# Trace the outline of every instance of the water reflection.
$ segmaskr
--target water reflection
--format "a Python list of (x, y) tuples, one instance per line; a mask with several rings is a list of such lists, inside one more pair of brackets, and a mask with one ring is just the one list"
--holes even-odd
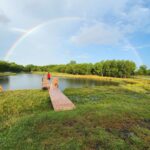
[[(14, 76), (0, 77), (0, 85), (5, 89), (3, 90), (8, 90), (25, 89), (40, 89), (42, 85), (41, 79), (42, 81), (42, 75), (30, 74), (19, 74)], [(85, 79), (81, 79), (63, 78), (59, 78), (59, 87), (62, 91), (63, 90), (67, 88), (76, 88), (87, 87), (91, 87), (103, 85), (117, 85), (117, 83), (106, 81), (100, 81)]]
[(59, 80), (60, 88), (62, 89), (69, 87), (77, 88), (86, 87), (91, 87), (100, 86), (104, 85), (102, 86), (108, 85), (112, 85), (117, 86), (118, 84), (117, 82), (107, 81), (89, 80), (91, 79), (81, 79), (65, 78), (60, 78)]
[(10, 84), (9, 79), (9, 77), (7, 76), (3, 77), (0, 77), (0, 84), (3, 88), (4, 89), (9, 89), (10, 85), (9, 82)]

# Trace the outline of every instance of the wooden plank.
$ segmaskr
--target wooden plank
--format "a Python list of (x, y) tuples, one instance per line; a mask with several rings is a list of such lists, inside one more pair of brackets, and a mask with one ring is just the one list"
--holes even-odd
[(70, 100), (56, 87), (52, 84), (51, 85), (49, 91), (49, 93), (53, 107), (55, 111), (59, 111), (70, 110), (75, 109), (75, 105), (70, 101), (72, 100)]
[(49, 89), (50, 87), (50, 85), (46, 75), (44, 75), (42, 79), (42, 89)]
[(59, 90), (58, 85), (58, 78), (54, 78), (52, 81), (51, 85), (50, 87), (49, 82), (46, 75), (44, 75), (42, 79), (42, 88), (44, 89), (48, 89), (49, 91), (49, 93), (53, 107), (55, 111), (71, 110), (75, 108), (75, 105)]

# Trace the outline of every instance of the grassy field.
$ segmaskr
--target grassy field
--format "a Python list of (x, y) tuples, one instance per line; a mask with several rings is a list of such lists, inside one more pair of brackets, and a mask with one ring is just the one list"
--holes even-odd
[(74, 102), (77, 107), (75, 110), (62, 112), (54, 112), (51, 105), (48, 93), (47, 91), (37, 90), (7, 91), (9, 92), (0, 93), (0, 150), (11, 150), (15, 149), (34, 150), (48, 150), (52, 149), (57, 150), (120, 150), (149, 150), (150, 148), (150, 81), (145, 79), (129, 79), (107, 78), (92, 76), (77, 76), (81, 78), (91, 78), (95, 80), (105, 80), (119, 83), (119, 85), (106, 86), (100, 86), (92, 88), (67, 89), (63, 92)]

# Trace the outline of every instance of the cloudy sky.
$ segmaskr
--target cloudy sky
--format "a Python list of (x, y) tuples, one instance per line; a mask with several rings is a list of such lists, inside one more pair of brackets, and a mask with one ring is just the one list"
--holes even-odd
[(135, 61), (138, 65), (145, 64), (150, 67), (150, 1), (148, 0), (0, 0), (0, 59), (11, 61), (21, 64), (35, 64), (39, 65), (52, 64), (58, 64), (67, 63), (71, 60), (75, 60), (80, 63), (83, 62), (96, 62), (108, 59), (127, 59)]

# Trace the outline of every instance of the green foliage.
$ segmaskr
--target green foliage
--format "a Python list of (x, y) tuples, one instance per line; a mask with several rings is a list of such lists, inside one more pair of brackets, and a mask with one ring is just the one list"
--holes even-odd
[(20, 72), (24, 71), (25, 67), (24, 69), (24, 66), (15, 64), (16, 63), (9, 63), (4, 61), (0, 61), (0, 72)]
[(147, 67), (148, 66), (143, 65), (141, 66), (140, 66), (137, 72), (138, 75), (147, 75), (148, 72)]
[(37, 68), (33, 65), (28, 65), (25, 67), (25, 71), (28, 72), (35, 71), (35, 68)]
[(103, 62), (99, 62), (101, 63), (97, 63), (94, 65), (93, 74), (94, 74), (98, 75), (103, 76)]
[(91, 64), (75, 64), (73, 65), (70, 64), (66, 65), (65, 73), (73, 74), (84, 75), (88, 75), (92, 73), (92, 71), (93, 65)]
[[(86, 64), (88, 63), (80, 64), (69, 64), (63, 69), (65, 73), (73, 74), (86, 75), (90, 75), (90, 74), (103, 76), (118, 77), (129, 77), (134, 74), (136, 67), (135, 63), (131, 61), (115, 60), (110, 60), (108, 61), (104, 61), (97, 63), (93, 65), (94, 64)], [(61, 73), (61, 70), (60, 71)]]
[(147, 71), (147, 75), (150, 75), (150, 69), (148, 70)]
[(77, 64), (76, 61), (72, 60), (71, 60), (69, 64), (74, 65), (72, 64)]
[(31, 64), (26, 66), (18, 65), (14, 63), (10, 63), (2, 61), (0, 61), (0, 72), (42, 72), (55, 72), (72, 74), (81, 75), (95, 75), (112, 77), (116, 77), (125, 78), (130, 77), (135, 74), (138, 75), (150, 75), (150, 72), (145, 65), (140, 66), (140, 67), (136, 72), (136, 65), (134, 62), (127, 60), (108, 60), (99, 62), (94, 64), (90, 63), (85, 63), (77, 64), (76, 61), (72, 60), (69, 64), (63, 65), (64, 64), (59, 65), (55, 65), (39, 66), (33, 65)]
[(135, 68), (136, 70), (136, 66), (135, 63), (131, 61), (117, 60), (110, 60), (106, 61), (103, 61), (95, 64), (95, 66), (94, 71), (96, 75), (106, 76), (115, 77), (129, 77), (134, 74)]
[(9, 71), (9, 63), (2, 61), (0, 61), (0, 72), (5, 72)]

